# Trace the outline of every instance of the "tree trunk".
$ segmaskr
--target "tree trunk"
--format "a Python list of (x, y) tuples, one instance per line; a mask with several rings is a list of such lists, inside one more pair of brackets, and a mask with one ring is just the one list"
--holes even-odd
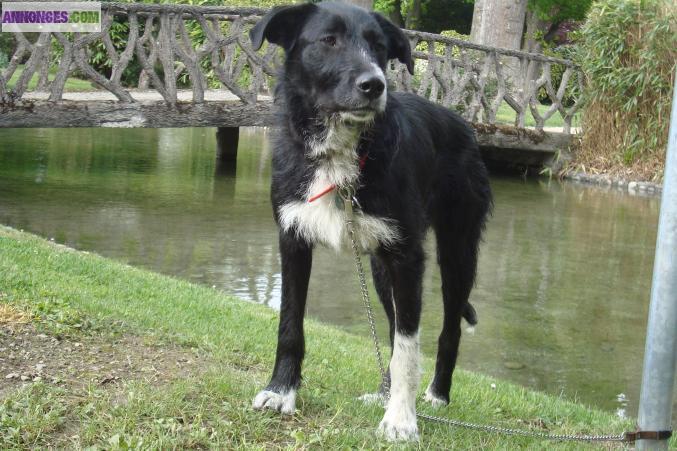
[(343, 0), (345, 1), (359, 7), (361, 7), (368, 10), (373, 10), (373, 0)]
[[(524, 37), (524, 42), (522, 50), (531, 53), (542, 53), (542, 47), (540, 39), (538, 39), (539, 32), (543, 32), (547, 27), (548, 23), (538, 17), (538, 14), (533, 11), (527, 11), (526, 16), (526, 33)], [(530, 89), (530, 84), (536, 80), (539, 76), (541, 63), (537, 61), (528, 61), (523, 87), (523, 89)]]
[(421, 0), (413, 0), (412, 3), (411, 8), (407, 15), (406, 22), (406, 29), (417, 29), (420, 27), (421, 13)]
[(405, 23), (404, 19), (401, 13), (401, 0), (393, 0), (393, 10), (388, 13), (389, 19), (396, 25), (401, 28), (404, 27)]
[[(524, 26), (528, 0), (475, 0), (471, 33), (471, 42), (496, 47), (517, 50), (521, 49), (521, 43)], [(519, 61), (515, 58), (508, 58), (505, 63), (509, 71), (508, 75), (515, 80), (519, 80)]]
[(524, 51), (532, 53), (542, 53), (542, 47), (539, 39), (536, 39), (539, 33), (540, 32), (544, 33), (547, 31), (549, 23), (539, 18), (537, 14), (533, 11), (527, 11), (526, 16), (526, 31), (523, 48)]
[(527, 0), (476, 0), (474, 8), (473, 19), (471, 31), (471, 41), (475, 43), (516, 50), (520, 48), (521, 41), (525, 20)]

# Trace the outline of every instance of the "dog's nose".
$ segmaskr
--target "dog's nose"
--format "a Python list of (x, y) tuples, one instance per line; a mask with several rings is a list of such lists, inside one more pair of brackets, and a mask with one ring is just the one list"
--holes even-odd
[(357, 88), (363, 95), (372, 100), (377, 98), (383, 93), (385, 86), (384, 82), (382, 78), (372, 73), (364, 74), (357, 78), (356, 83)]

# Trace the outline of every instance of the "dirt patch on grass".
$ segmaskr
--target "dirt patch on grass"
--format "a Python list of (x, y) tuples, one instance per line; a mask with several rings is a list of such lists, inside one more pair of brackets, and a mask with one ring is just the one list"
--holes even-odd
[(25, 324), (30, 322), (31, 316), (27, 313), (17, 309), (10, 305), (0, 303), (0, 325), (6, 325), (10, 326), (20, 324)]
[(155, 344), (145, 338), (131, 335), (108, 336), (104, 334), (86, 334), (71, 336), (55, 336), (41, 331), (32, 323), (26, 322), (26, 317), (15, 313), (11, 315), (9, 311), (0, 313), (0, 400), (21, 386), (40, 381), (75, 391), (90, 386), (109, 386), (132, 380), (161, 385), (174, 379), (193, 376), (205, 370), (199, 350), (165, 344)]

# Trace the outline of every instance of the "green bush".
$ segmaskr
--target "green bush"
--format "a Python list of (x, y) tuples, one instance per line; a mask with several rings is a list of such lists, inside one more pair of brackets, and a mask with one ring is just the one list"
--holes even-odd
[(7, 66), (9, 61), (15, 50), (15, 46), (16, 44), (12, 33), (0, 33), (0, 68), (3, 68)]
[(670, 0), (600, 0), (594, 4), (581, 33), (579, 60), (586, 78), (583, 146), (581, 153), (588, 163), (601, 162), (607, 166), (622, 165), (635, 167), (643, 178), (661, 179), (667, 137), (677, 52), (677, 6)]
[[(457, 32), (453, 30), (445, 30), (440, 32), (441, 35), (447, 37), (456, 39), (464, 41), (469, 41), (471, 36), (463, 34)], [(445, 45), (442, 43), (435, 43), (435, 54), (439, 55), (441, 56), (445, 54)], [(428, 42), (422, 41), (417, 44), (416, 49), (417, 50), (425, 53), (428, 52)], [(458, 47), (454, 47), (452, 51), (452, 56), (456, 58), (460, 57), (460, 52)]]
[[(544, 55), (577, 62), (579, 50), (577, 42), (555, 47), (546, 43), (542, 44)], [(565, 107), (569, 107), (573, 105), (577, 99), (581, 97), (581, 91), (578, 83), (573, 74), (568, 83), (562, 101)], [(557, 91), (562, 81), (563, 75), (567, 67), (560, 64), (551, 64), (551, 79), (554, 90)], [(538, 99), (541, 104), (551, 104), (552, 100), (547, 93), (546, 89), (543, 86), (538, 93)]]
[[(102, 41), (99, 40), (90, 46), (90, 53), (89, 64), (97, 71), (109, 77), (112, 69), (112, 62), (109, 57)], [(116, 16), (111, 26), (109, 34), (114, 47), (120, 54), (126, 49), (129, 32), (129, 26), (127, 18), (123, 16)], [(126, 86), (135, 86), (142, 68), (135, 54), (132, 59), (124, 71), (121, 77), (122, 84)], [(143, 34), (144, 24), (142, 20), (139, 26), (139, 35)]]

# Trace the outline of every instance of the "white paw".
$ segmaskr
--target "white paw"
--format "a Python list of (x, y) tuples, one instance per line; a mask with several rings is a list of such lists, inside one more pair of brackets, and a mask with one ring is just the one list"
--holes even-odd
[(368, 405), (377, 405), (384, 406), (386, 401), (385, 397), (383, 393), (378, 392), (376, 393), (368, 393), (358, 397), (359, 400)]
[(378, 432), (389, 441), (418, 441), (419, 439), (418, 430), (416, 420), (415, 412), (406, 413), (402, 411), (398, 411), (394, 412), (387, 410), (378, 428)]
[(424, 400), (430, 403), (433, 407), (438, 408), (446, 406), (448, 404), (446, 400), (437, 396), (433, 392), (430, 385), (429, 385), (426, 390), (424, 397)]
[(255, 397), (252, 403), (252, 407), (257, 410), (268, 409), (280, 412), (284, 414), (291, 415), (295, 413), (295, 406), (296, 390), (291, 390), (281, 394), (267, 390), (261, 390)]

